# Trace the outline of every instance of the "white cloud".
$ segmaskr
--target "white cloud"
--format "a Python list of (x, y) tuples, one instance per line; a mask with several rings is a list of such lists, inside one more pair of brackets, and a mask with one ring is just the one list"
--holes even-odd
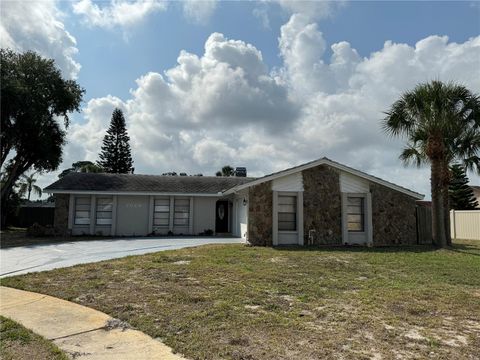
[(204, 54), (200, 56), (183, 51), (179, 55), (176, 66), (161, 74), (152, 72), (140, 77), (128, 100), (124, 101), (111, 96), (90, 101), (85, 108), (87, 124), (73, 126), (69, 133), (70, 149), (86, 149), (86, 157), (97, 154), (113, 108), (117, 105), (125, 110), (137, 173), (161, 173), (167, 171), (212, 174), (223, 165), (246, 166), (250, 175), (257, 176), (325, 156), (399, 184), (429, 194), (428, 169), (403, 168), (398, 158), (403, 141), (390, 139), (381, 131), (380, 122), (389, 106), (402, 92), (412, 88), (418, 83), (435, 79), (446, 81), (453, 80), (463, 83), (473, 91), (480, 92), (480, 78), (477, 74), (480, 54), (480, 36), (459, 44), (450, 42), (447, 37), (430, 36), (417, 42), (414, 46), (387, 42), (377, 51), (363, 59), (348, 41), (331, 44), (332, 56), (326, 59), (327, 42), (315, 24), (297, 13), (282, 27), (279, 46), (283, 67), (269, 72), (258, 49), (242, 41), (228, 39), (222, 34), (214, 33), (206, 41)]
[(99, 5), (89, 0), (81, 0), (73, 4), (73, 10), (75, 14), (83, 16), (84, 21), (91, 26), (110, 28), (117, 26), (124, 27), (128, 27), (139, 23), (146, 17), (154, 12), (166, 10), (168, 5), (165, 1), (157, 0), (139, 0), (135, 1), (119, 0), (111, 0), (106, 4)]
[(0, 7), (2, 15), (0, 26), (0, 42), (2, 48), (10, 48), (16, 51), (22, 51), (33, 50), (48, 58), (53, 58), (66, 77), (72, 78), (76, 78), (81, 67), (79, 63), (75, 61), (74, 56), (78, 51), (75, 38), (66, 30), (62, 20), (63, 16), (57, 7), (55, 1), (46, 1), (4, 1), (0, 2)]
[(325, 18), (332, 16), (335, 10), (345, 5), (345, 1), (317, 1), (305, 0), (307, 1), (299, 0), (274, 0), (274, 2), (277, 2), (283, 10), (290, 14), (301, 14), (308, 17), (310, 21), (311, 20), (317, 20)]
[(342, 0), (330, 1), (326, 1), (322, 0), (318, 1), (306, 0), (263, 0), (258, 2), (252, 12), (254, 16), (260, 20), (264, 28), (270, 29), (270, 22), (269, 11), (272, 7), (277, 6), (285, 13), (290, 16), (296, 14), (300, 15), (309, 21), (318, 21), (333, 16), (338, 9), (345, 6), (346, 2)]
[(217, 0), (184, 0), (182, 3), (184, 16), (189, 20), (194, 23), (199, 24), (206, 24), (213, 14), (216, 8), (217, 4)]

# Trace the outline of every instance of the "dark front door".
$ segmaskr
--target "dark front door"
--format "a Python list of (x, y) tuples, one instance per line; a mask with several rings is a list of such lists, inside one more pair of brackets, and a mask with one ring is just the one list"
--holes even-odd
[(228, 232), (228, 201), (217, 201), (216, 206), (216, 232), (219, 233), (224, 233)]

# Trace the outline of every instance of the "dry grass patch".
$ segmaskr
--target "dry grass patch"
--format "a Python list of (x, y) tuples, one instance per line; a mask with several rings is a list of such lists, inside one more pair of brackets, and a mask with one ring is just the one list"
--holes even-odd
[(95, 308), (127, 322), (132, 326), (160, 339), (177, 351), (195, 359), (339, 359), (394, 359), (409, 358), (476, 359), (480, 345), (480, 298), (476, 295), (480, 288), (480, 243), (462, 242), (450, 250), (438, 250), (428, 247), (370, 249), (360, 248), (282, 249), (248, 247), (241, 245), (215, 245), (149, 254), (2, 279), (3, 285), (49, 294)]

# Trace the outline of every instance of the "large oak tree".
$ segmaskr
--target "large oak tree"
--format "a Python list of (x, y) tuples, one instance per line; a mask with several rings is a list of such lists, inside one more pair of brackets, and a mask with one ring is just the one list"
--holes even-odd
[[(74, 80), (67, 80), (63, 78), (61, 72), (55, 65), (54, 60), (44, 58), (32, 51), (17, 53), (7, 49), (0, 49), (1, 97), (0, 166), (4, 169), (4, 173), (1, 189), (1, 204), (4, 209), (12, 188), (21, 175), (31, 169), (41, 172), (56, 170), (61, 162), (62, 158), (62, 148), (65, 142), (66, 133), (59, 122), (63, 119), (65, 130), (69, 123), (68, 113), (79, 109), (84, 91)], [(4, 211), (2, 212), (2, 227), (5, 223)]]

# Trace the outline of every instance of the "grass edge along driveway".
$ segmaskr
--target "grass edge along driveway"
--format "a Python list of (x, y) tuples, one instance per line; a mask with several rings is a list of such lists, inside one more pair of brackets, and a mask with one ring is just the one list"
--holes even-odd
[(95, 308), (124, 321), (153, 337), (159, 338), (176, 351), (195, 359), (246, 359), (393, 358), (477, 359), (480, 345), (480, 243), (464, 241), (455, 245), (453, 249), (439, 250), (429, 247), (377, 248), (301, 248), (279, 249), (230, 245), (212, 245), (124, 258), (2, 279), (2, 285), (48, 294)]
[(48, 340), (34, 333), (12, 320), (2, 316), (0, 316), (0, 337), (1, 341), (0, 348), (0, 358), (4, 360), (41, 360), (45, 359), (54, 360), (68, 360), (68, 356), (54, 344)]

